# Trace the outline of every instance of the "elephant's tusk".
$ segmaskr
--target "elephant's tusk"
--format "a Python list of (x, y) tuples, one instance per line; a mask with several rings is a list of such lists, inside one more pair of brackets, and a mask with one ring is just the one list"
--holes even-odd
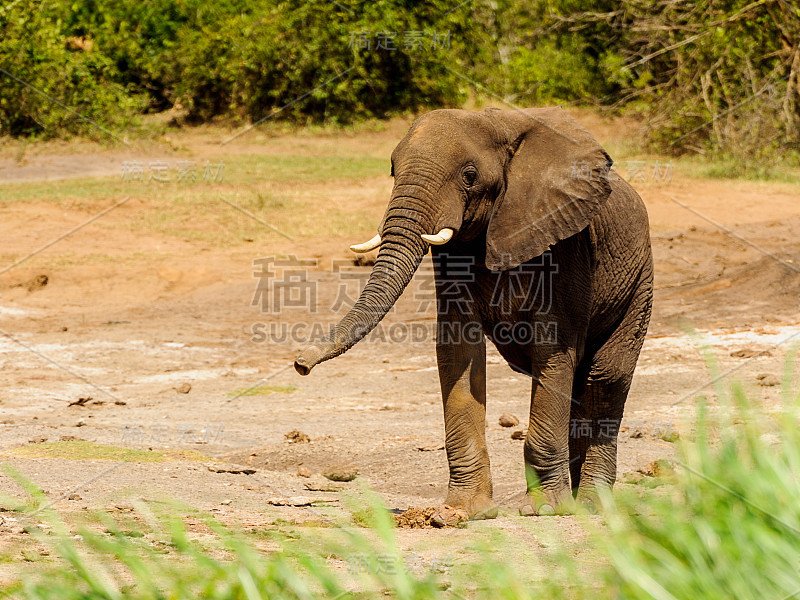
[(381, 238), (380, 234), (376, 234), (372, 239), (364, 243), (350, 246), (350, 250), (357, 253), (365, 253), (371, 251), (380, 246), (381, 242)]
[(433, 245), (441, 245), (445, 244), (451, 240), (455, 230), (448, 228), (444, 228), (436, 234), (432, 235), (422, 234), (421, 238)]

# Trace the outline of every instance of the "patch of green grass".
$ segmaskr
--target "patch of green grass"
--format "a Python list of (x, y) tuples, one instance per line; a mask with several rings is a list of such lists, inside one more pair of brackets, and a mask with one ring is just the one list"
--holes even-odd
[(152, 463), (168, 460), (185, 459), (196, 460), (202, 457), (199, 453), (188, 451), (177, 451), (163, 452), (99, 444), (92, 442), (80, 440), (46, 442), (37, 444), (33, 444), (9, 450), (8, 455), (25, 458), (49, 458), (73, 460), (108, 460), (124, 462)]
[(194, 182), (177, 180), (177, 163), (186, 158), (166, 159), (168, 182), (148, 182), (149, 163), (143, 162), (144, 181), (122, 181), (122, 163), (120, 163), (119, 175), (0, 184), (0, 202), (7, 203), (36, 200), (52, 201), (78, 208), (84, 205), (91, 208), (94, 204), (88, 201), (109, 198), (119, 200), (127, 196), (148, 200), (190, 195), (196, 199), (196, 192), (233, 190), (242, 184), (288, 183), (297, 184), (315, 183), (337, 180), (351, 180), (389, 174), (388, 159), (372, 157), (320, 156), (246, 154), (225, 156), (211, 162), (218, 165), (221, 160), (224, 166), (220, 181), (203, 181), (203, 162), (197, 160), (197, 174)]
[(702, 157), (684, 157), (670, 161), (682, 172), (692, 178), (728, 179), (782, 183), (800, 185), (800, 169), (786, 164), (760, 163), (753, 161), (744, 162), (740, 160), (723, 158), (709, 159)]
[(227, 393), (227, 396), (232, 397), (264, 396), (274, 393), (290, 393), (296, 391), (298, 388), (292, 385), (282, 386), (258, 385), (258, 386), (246, 388), (240, 388)]
[(225, 181), (240, 183), (283, 182), (302, 183), (315, 183), (333, 180), (350, 180), (389, 174), (390, 164), (388, 159), (368, 156), (357, 156), (353, 157), (320, 155), (321, 156), (296, 155), (239, 155), (232, 158), (232, 165), (228, 167), (226, 158)]
[(223, 181), (211, 183), (198, 180), (193, 183), (172, 181), (168, 183), (124, 182), (120, 177), (102, 177), (7, 184), (0, 185), (0, 203), (43, 202), (65, 209), (85, 213), (87, 218), (125, 198), (131, 199), (100, 220), (91, 227), (119, 228), (223, 246), (240, 245), (246, 240), (259, 243), (268, 243), (286, 239), (264, 223), (292, 238), (338, 235), (351, 236), (374, 227), (374, 217), (347, 205), (321, 201), (317, 183), (353, 181), (382, 174), (388, 175), (387, 160), (370, 157), (267, 155), (234, 155), (226, 158)]

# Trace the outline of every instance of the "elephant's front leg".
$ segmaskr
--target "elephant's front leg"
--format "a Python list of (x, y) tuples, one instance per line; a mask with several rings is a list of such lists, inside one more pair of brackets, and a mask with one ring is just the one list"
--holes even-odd
[(569, 426), (574, 374), (574, 354), (570, 352), (555, 352), (546, 357), (534, 359), (532, 372), (533, 378), (529, 426), (524, 447), (524, 453), (527, 485), (532, 514), (545, 515), (568, 509), (571, 498), (569, 459)]
[(444, 406), (445, 442), (450, 474), (446, 505), (464, 508), (471, 518), (495, 518), (498, 510), (492, 500), (492, 486), (488, 453), (485, 438), (486, 397), (485, 366), (485, 341), (479, 323), (469, 322), (460, 315), (440, 315), (437, 342), (437, 358)]

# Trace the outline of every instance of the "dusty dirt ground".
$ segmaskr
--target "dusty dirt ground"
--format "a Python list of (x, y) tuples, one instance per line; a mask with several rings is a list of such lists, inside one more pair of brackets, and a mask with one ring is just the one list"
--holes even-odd
[[(417, 342), (366, 341), (302, 379), (290, 366), (303, 340), (262, 341), (253, 331), (301, 323), (333, 324), (345, 309), (331, 311), (341, 287), (354, 298), (370, 267), (346, 267), (350, 280), (331, 272), (331, 261), (350, 264), (349, 244), (371, 238), (372, 230), (285, 239), (253, 221), (261, 237), (213, 241), (175, 237), (126, 225), (149, 210), (147, 193), (138, 187), (130, 201), (14, 267), (10, 266), (121, 199), (121, 195), (55, 203), (46, 193), (22, 202), (6, 202), (3, 184), (89, 176), (119, 179), (120, 161), (292, 154), (314, 161), (321, 156), (373, 156), (387, 159), (385, 175), (321, 183), (293, 181), (276, 186), (288, 194), (304, 194), (377, 224), (391, 188), (387, 158), (409, 123), (398, 119), (379, 131), (310, 135), (252, 132), (223, 147), (217, 144), (224, 134), (207, 129), (175, 135), (176, 140), (122, 152), (89, 145), (47, 145), (26, 152), (20, 164), (11, 148), (0, 159), (0, 366), (0, 450), (3, 458), (41, 486), (56, 509), (68, 513), (99, 506), (117, 509), (131, 494), (151, 498), (166, 494), (249, 528), (263, 528), (279, 517), (300, 523), (330, 518), (341, 512), (343, 491), (334, 491), (318, 475), (331, 467), (358, 470), (357, 480), (336, 486), (357, 491), (364, 482), (376, 490), (392, 510), (437, 505), (446, 493), (447, 470), (433, 340), (429, 334)], [(694, 327), (719, 360), (719, 368), (742, 382), (753, 398), (773, 407), (780, 399), (780, 388), (762, 374), (781, 376), (785, 354), (800, 337), (800, 205), (797, 188), (787, 184), (690, 178), (675, 167), (668, 178), (640, 174), (634, 182), (650, 212), (656, 267), (655, 312), (625, 413), (617, 469), (624, 482), (657, 459), (675, 456), (674, 431), (689, 431), (696, 395), (712, 396), (711, 375), (686, 327)], [(494, 528), (530, 537), (555, 529), (571, 539), (585, 535), (572, 517), (526, 518), (515, 516), (515, 498), (524, 488), (522, 442), (510, 437), (527, 423), (530, 382), (514, 372), (489, 348), (487, 429), (496, 497), (504, 509), (497, 521), (451, 530), (402, 530), (401, 543), (426, 555), (457, 547), (471, 532)], [(254, 258), (291, 255), (319, 261), (308, 273), (316, 290), (315, 315), (302, 305), (275, 312), (255, 306)], [(429, 332), (435, 318), (428, 280), (418, 276), (383, 325), (406, 324)], [(99, 457), (72, 439), (149, 452)], [(613, 125), (583, 114), (582, 119), (603, 143), (619, 135)], [(497, 424), (501, 413), (514, 413), (523, 425), (506, 429)], [(3, 475), (0, 491), (22, 497), (14, 481)], [(212, 231), (219, 223), (198, 216), (192, 227)], [(293, 429), (306, 434), (311, 441), (285, 439)], [(632, 157), (649, 168), (664, 158)], [(679, 202), (730, 229), (725, 232)], [(270, 223), (269, 209), (256, 216)], [(236, 172), (228, 172), (230, 185), (236, 186)]]

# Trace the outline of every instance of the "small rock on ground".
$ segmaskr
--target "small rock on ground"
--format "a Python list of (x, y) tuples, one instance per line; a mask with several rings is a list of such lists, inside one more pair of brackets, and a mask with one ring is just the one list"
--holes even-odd
[(232, 464), (216, 463), (218, 464), (210, 464), (206, 465), (209, 471), (216, 473), (245, 474), (250, 475), (256, 473), (256, 469)]
[(772, 374), (766, 373), (762, 373), (756, 377), (758, 384), (765, 387), (771, 387), (780, 385), (780, 379), (776, 376)]
[(311, 506), (315, 500), (311, 498), (300, 496), (295, 497), (283, 498), (272, 498), (267, 500), (267, 503), (274, 506), (290, 506), (294, 507)]
[(514, 415), (505, 413), (500, 416), (499, 420), (499, 424), (503, 427), (513, 427), (519, 425), (519, 419)]
[(358, 474), (358, 470), (354, 468), (336, 468), (334, 469), (329, 469), (323, 472), (324, 477), (332, 481), (343, 482), (348, 482), (354, 480)]
[(174, 388), (177, 393), (186, 394), (190, 392), (192, 388), (191, 384), (187, 382), (187, 383), (180, 384), (180, 385), (175, 388)]
[(516, 440), (523, 440), (525, 436), (525, 432), (522, 430), (518, 430), (511, 433), (511, 439)]
[(345, 487), (332, 482), (320, 476), (315, 476), (303, 485), (307, 491), (326, 492), (339, 492), (345, 489)]

